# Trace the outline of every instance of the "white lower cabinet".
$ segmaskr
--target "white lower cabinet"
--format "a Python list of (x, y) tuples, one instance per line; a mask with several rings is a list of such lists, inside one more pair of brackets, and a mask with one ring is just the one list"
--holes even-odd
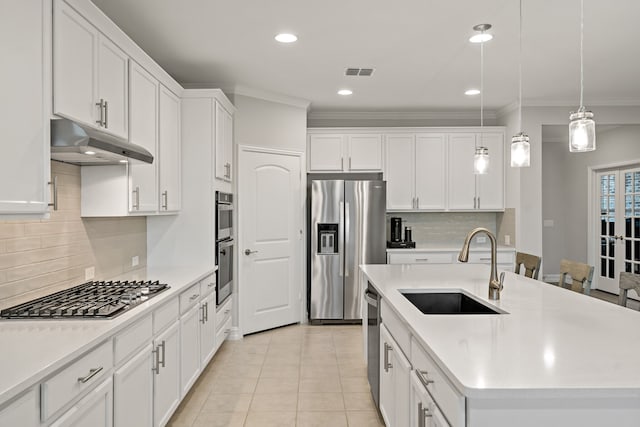
[(426, 386), (421, 380), (417, 371), (413, 371), (411, 375), (410, 418), (410, 427), (450, 427), (444, 416), (427, 391)]
[(97, 427), (109, 427), (113, 425), (112, 421), (113, 385), (111, 377), (95, 388), (85, 397), (63, 414), (51, 427), (82, 427), (86, 426)]
[(201, 304), (196, 304), (180, 318), (180, 324), (181, 332), (180, 336), (181, 366), (181, 390), (182, 396), (186, 394), (196, 380), (200, 372), (200, 323), (204, 317), (204, 312)]
[(387, 427), (403, 427), (409, 425), (409, 414), (410, 402), (409, 395), (410, 391), (409, 384), (411, 372), (411, 365), (403, 353), (400, 347), (393, 338), (383, 323), (380, 327), (380, 357), (381, 361), (380, 372), (380, 411)]
[(179, 337), (180, 333), (179, 322), (176, 322), (155, 339), (153, 344), (156, 361), (154, 368), (154, 388), (153, 392), (154, 412), (154, 427), (165, 426), (180, 402), (180, 366), (179, 361), (180, 353), (179, 348), (180, 342)]
[(0, 409), (0, 426), (11, 426), (32, 427), (36, 427), (40, 425), (39, 418), (39, 406), (37, 394), (35, 389), (33, 389), (28, 392), (2, 409)]
[(215, 340), (216, 334), (216, 325), (215, 321), (216, 317), (216, 306), (215, 299), (216, 295), (215, 292), (205, 297), (200, 304), (203, 315), (200, 327), (200, 358), (202, 369), (206, 366), (212, 358), (216, 350), (216, 344)]
[(151, 426), (153, 419), (153, 374), (154, 362), (151, 342), (135, 356), (121, 367), (115, 371), (114, 378), (114, 427), (137, 426)]

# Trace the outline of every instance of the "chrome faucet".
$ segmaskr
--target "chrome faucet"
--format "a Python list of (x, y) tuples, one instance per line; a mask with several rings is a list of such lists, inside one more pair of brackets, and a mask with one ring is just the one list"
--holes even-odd
[(491, 268), (489, 284), (489, 300), (500, 300), (500, 292), (503, 288), (502, 280), (504, 276), (502, 275), (498, 280), (496, 263), (497, 259), (497, 244), (495, 236), (488, 229), (481, 227), (472, 230), (466, 237), (458, 257), (458, 261), (463, 262), (468, 262), (469, 252), (469, 248), (471, 241), (476, 234), (484, 232), (489, 237), (491, 244)]

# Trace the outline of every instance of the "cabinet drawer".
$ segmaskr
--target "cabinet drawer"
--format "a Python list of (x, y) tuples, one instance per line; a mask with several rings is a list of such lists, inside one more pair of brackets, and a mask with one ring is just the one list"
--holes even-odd
[[(479, 263), (490, 264), (491, 258), (491, 252), (470, 252), (468, 263)], [(513, 263), (513, 252), (497, 252), (497, 264), (509, 264)]]
[(231, 317), (229, 317), (224, 324), (220, 325), (216, 334), (216, 347), (219, 347), (224, 341), (228, 336), (230, 333), (232, 325), (232, 321)]
[(453, 254), (444, 252), (428, 252), (418, 253), (415, 252), (411, 253), (389, 253), (389, 264), (449, 264), (453, 262)]
[(112, 341), (108, 340), (74, 362), (52, 377), (42, 383), (41, 390), (42, 419), (44, 422), (60, 409), (78, 396), (84, 391), (92, 387), (105, 377), (110, 374), (113, 366), (113, 354)]
[(200, 290), (200, 283), (198, 282), (187, 289), (187, 290), (180, 294), (180, 313), (181, 315), (185, 313), (199, 301), (201, 295)]
[(152, 316), (148, 314), (145, 318), (137, 322), (119, 334), (115, 338), (115, 361), (116, 365), (123, 361), (136, 350), (151, 341), (153, 331)]
[(160, 332), (173, 323), (178, 319), (179, 315), (179, 305), (178, 298), (174, 298), (164, 305), (154, 311), (153, 316), (153, 331), (154, 335)]
[(410, 334), (408, 329), (390, 308), (384, 299), (381, 302), (381, 316), (382, 322), (396, 341), (405, 355), (410, 355)]
[(216, 323), (217, 331), (219, 331), (228, 319), (231, 318), (232, 310), (233, 297), (229, 297), (225, 303), (221, 307), (217, 308), (216, 315)]
[(426, 388), (428, 392), (452, 426), (465, 426), (465, 397), (457, 391), (417, 341), (412, 336), (411, 341), (411, 360), (414, 370), (419, 371), (425, 379), (431, 381)]
[(210, 293), (214, 291), (215, 291), (216, 279), (216, 278), (215, 274), (210, 274), (212, 275), (207, 276), (201, 280), (200, 285), (200, 292), (202, 296), (208, 295)]

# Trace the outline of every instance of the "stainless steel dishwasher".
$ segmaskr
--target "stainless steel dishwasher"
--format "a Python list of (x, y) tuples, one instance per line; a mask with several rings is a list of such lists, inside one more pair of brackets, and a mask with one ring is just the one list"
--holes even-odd
[(379, 371), (380, 361), (379, 357), (380, 333), (380, 297), (377, 292), (369, 282), (365, 294), (365, 298), (367, 302), (367, 319), (368, 323), (367, 330), (367, 361), (368, 379), (372, 395), (377, 407), (379, 406)]

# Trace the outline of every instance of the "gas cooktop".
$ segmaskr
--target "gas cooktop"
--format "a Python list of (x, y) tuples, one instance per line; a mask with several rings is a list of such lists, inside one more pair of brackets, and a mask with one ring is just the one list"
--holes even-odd
[(97, 318), (101, 319), (114, 317), (170, 288), (167, 284), (162, 284), (157, 281), (92, 281), (15, 306), (0, 311), (0, 317), (8, 319), (38, 319)]

